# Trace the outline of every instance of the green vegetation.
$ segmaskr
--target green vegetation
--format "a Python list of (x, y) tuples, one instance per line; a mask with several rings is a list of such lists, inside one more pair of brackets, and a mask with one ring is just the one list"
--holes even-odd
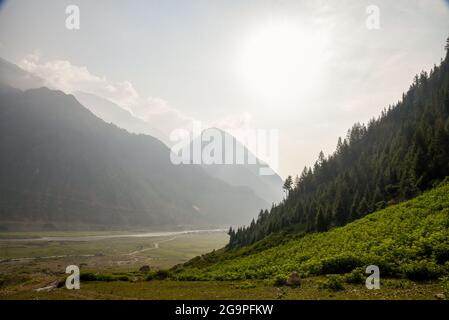
[(345, 290), (345, 288), (343, 282), (343, 277), (342, 277), (338, 275), (327, 275), (325, 279), (320, 282), (319, 287), (319, 288), (323, 290), (336, 291), (341, 291)]
[(435, 294), (441, 293), (441, 286), (436, 283), (418, 283), (410, 282), (409, 286), (405, 289), (390, 281), (382, 282), (382, 290), (368, 290), (362, 285), (344, 284), (345, 290), (336, 291), (325, 289), (320, 289), (321, 278), (308, 278), (303, 281), (300, 288), (285, 287), (279, 288), (263, 281), (240, 281), (232, 282), (210, 281), (205, 282), (160, 280), (131, 282), (127, 281), (117, 281), (105, 282), (101, 281), (87, 282), (81, 282), (81, 290), (69, 290), (62, 288), (55, 289), (47, 292), (34, 292), (30, 284), (22, 285), (16, 289), (0, 290), (0, 299), (153, 299), (157, 300), (166, 299), (193, 299), (220, 300), (225, 299), (229, 300), (238, 299), (314, 299), (435, 299)]
[[(449, 54), (439, 67), (435, 66), (429, 73), (424, 72), (416, 76), (407, 94), (403, 94), (402, 101), (385, 109), (377, 119), (372, 119), (367, 125), (356, 123), (344, 139), (339, 139), (335, 153), (327, 157), (321, 152), (313, 168), (305, 168), (300, 176), (295, 179), (288, 177), (283, 187), (288, 196), (286, 200), (268, 210), (261, 211), (258, 218), (247, 227), (229, 230), (230, 238), (229, 248), (238, 248), (255, 242), (274, 232), (287, 231), (294, 233), (298, 231), (325, 231), (337, 226), (342, 226), (361, 217), (395, 203), (412, 198), (433, 187), (437, 181), (443, 180), (449, 173)], [(418, 276), (419, 270), (409, 270)]]
[(108, 282), (113, 281), (131, 281), (130, 275), (126, 274), (103, 274), (85, 273), (81, 273), (80, 277), (80, 281), (86, 282), (87, 281), (104, 281)]
[(324, 286), (339, 289), (338, 282), (361, 283), (364, 269), (368, 265), (379, 265), (382, 277), (407, 278), (415, 281), (434, 280), (449, 274), (449, 179), (447, 179), (436, 188), (416, 198), (397, 205), (393, 205), (351, 223), (343, 227), (339, 227), (323, 233), (301, 234), (287, 236), (285, 241), (279, 241), (284, 235), (274, 235), (252, 245), (237, 249), (216, 251), (191, 260), (183, 265), (173, 268), (171, 277), (180, 280), (223, 280), (272, 279), (278, 286), (292, 271), (298, 271), (302, 277), (332, 274), (347, 274), (340, 279), (329, 278)]

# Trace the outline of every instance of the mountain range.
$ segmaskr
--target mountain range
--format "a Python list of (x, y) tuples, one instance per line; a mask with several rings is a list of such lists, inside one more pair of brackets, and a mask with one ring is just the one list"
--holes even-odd
[(43, 88), (24, 91), (2, 87), (0, 98), (0, 159), (1, 219), (4, 223), (27, 222), (35, 224), (52, 224), (59, 228), (74, 225), (138, 226), (230, 224), (242, 222), (260, 209), (268, 205), (265, 201), (257, 197), (250, 189), (234, 187), (210, 176), (199, 167), (187, 165), (182, 166), (170, 164), (170, 151), (162, 142), (148, 135), (133, 134), (101, 120), (80, 104), (73, 96)]
[(170, 150), (164, 142), (167, 138), (147, 122), (133, 116), (130, 112), (108, 100), (93, 94), (79, 91), (72, 95), (44, 87), (46, 81), (1, 58), (0, 63), (0, 152), (2, 156), (0, 162), (0, 217), (3, 229), (57, 229), (86, 228), (186, 226), (224, 226), (241, 224), (280, 199), (282, 180), (277, 174), (268, 178), (256, 174), (257, 167), (253, 165), (202, 166), (188, 165), (173, 165), (170, 161)]

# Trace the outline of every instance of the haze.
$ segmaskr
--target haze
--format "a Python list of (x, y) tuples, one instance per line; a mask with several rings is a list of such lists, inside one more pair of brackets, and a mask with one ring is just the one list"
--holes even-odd
[[(414, 0), (388, 1), (221, 1), (134, 1), (132, 6), (122, 1), (15, 1), (5, 1), (0, 10), (0, 56), (45, 79), (47, 85), (70, 93), (81, 91), (92, 93), (118, 104), (165, 134), (180, 127), (188, 127), (193, 120), (224, 129), (235, 128), (278, 129), (280, 137), (279, 172), (282, 176), (299, 173), (305, 165), (312, 165), (321, 149), (326, 153), (332, 153), (337, 142), (355, 122), (366, 122), (400, 99), (416, 74), (439, 63), (444, 54), (444, 45), (449, 27), (449, 7), (445, 1)], [(65, 8), (72, 3), (80, 7), (81, 29), (73, 32), (65, 27)], [(366, 25), (368, 5), (376, 5), (380, 10), (380, 29), (370, 30)]]

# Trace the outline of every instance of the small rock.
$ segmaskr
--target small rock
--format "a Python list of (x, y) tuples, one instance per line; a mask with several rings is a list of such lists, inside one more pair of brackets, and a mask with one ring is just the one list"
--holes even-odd
[(287, 284), (288, 286), (292, 286), (296, 287), (300, 286), (300, 278), (297, 272), (292, 272), (288, 278), (287, 280)]
[(55, 285), (56, 288), (60, 288), (65, 287), (65, 279), (57, 279), (59, 280), (55, 280), (55, 282), (51, 284), (54, 285)]
[(141, 272), (148, 272), (150, 271), (150, 267), (147, 265), (142, 266), (139, 270)]
[(444, 294), (442, 293), (437, 293), (439, 294), (435, 294), (435, 298), (439, 300), (444, 300), (446, 298)]

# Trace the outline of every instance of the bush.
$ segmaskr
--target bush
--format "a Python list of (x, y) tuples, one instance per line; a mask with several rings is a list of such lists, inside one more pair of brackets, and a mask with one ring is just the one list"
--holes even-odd
[(169, 271), (167, 270), (160, 270), (156, 271), (154, 275), (154, 279), (161, 280), (163, 280), (169, 277), (170, 275)]
[(155, 272), (151, 272), (147, 273), (145, 277), (145, 281), (150, 281), (154, 279), (155, 277)]
[(95, 274), (91, 273), (81, 273), (80, 276), (80, 281), (97, 281), (97, 276)]
[(449, 245), (447, 244), (439, 244), (435, 249), (434, 251), (436, 260), (438, 264), (443, 264), (449, 261)]
[(96, 281), (109, 282), (116, 280), (110, 275), (104, 275), (100, 274), (96, 276)]
[(358, 258), (354, 256), (350, 255), (342, 255), (336, 256), (331, 258), (325, 259), (321, 262), (321, 274), (342, 274), (350, 272), (356, 268), (363, 266), (363, 262)]
[(282, 275), (276, 275), (273, 280), (273, 282), (272, 282), (274, 286), (282, 286), (286, 285), (287, 281), (287, 277)]
[(325, 280), (320, 281), (319, 288), (323, 290), (338, 291), (346, 290), (345, 289), (343, 283), (343, 279), (341, 276), (337, 275), (328, 275)]
[(361, 284), (365, 283), (367, 275), (365, 274), (363, 269), (359, 268), (357, 268), (345, 275), (344, 279), (346, 283), (355, 284)]
[(418, 262), (405, 265), (402, 269), (408, 279), (418, 281), (424, 281), (429, 280), (436, 279), (440, 276), (442, 272), (440, 267), (439, 267), (433, 262), (423, 261)]
[(109, 282), (114, 281), (130, 281), (130, 278), (126, 275), (119, 275), (101, 274), (97, 274), (86, 272), (88, 273), (81, 273), (80, 276), (80, 281), (86, 281), (84, 282), (95, 281)]
[(124, 275), (121, 275), (116, 277), (117, 281), (131, 281), (131, 280), (128, 276)]

